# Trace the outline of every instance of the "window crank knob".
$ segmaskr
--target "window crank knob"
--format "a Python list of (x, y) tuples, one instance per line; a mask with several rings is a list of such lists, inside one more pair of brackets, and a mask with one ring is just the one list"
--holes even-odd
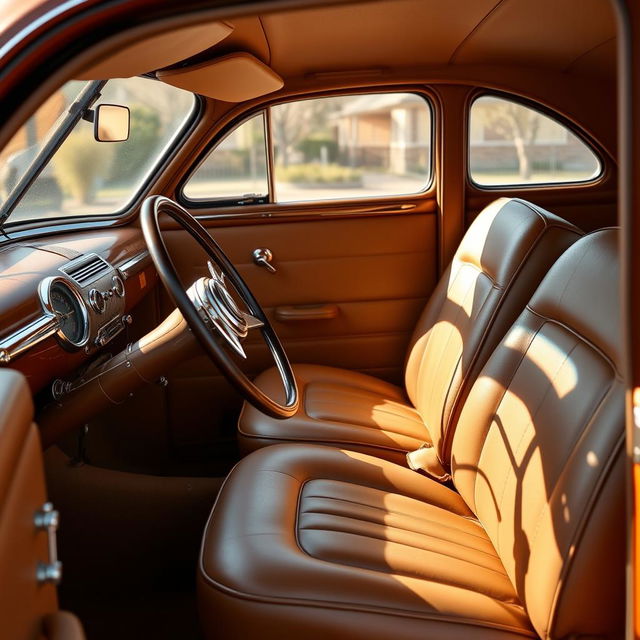
[(274, 267), (271, 263), (273, 259), (273, 255), (271, 251), (267, 248), (258, 248), (253, 251), (253, 259), (255, 264), (259, 266), (265, 267), (269, 272), (274, 273), (278, 270)]

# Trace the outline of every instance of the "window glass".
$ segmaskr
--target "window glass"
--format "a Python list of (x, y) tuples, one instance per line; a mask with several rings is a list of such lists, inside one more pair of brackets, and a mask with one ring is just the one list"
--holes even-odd
[(244, 199), (256, 201), (268, 198), (268, 182), (264, 113), (260, 113), (238, 126), (217, 145), (189, 179), (184, 188), (184, 195), (191, 200), (233, 199), (240, 201)]
[(587, 145), (563, 125), (535, 110), (513, 101), (491, 96), (483, 96), (473, 102), (470, 114), (469, 156), (470, 174), (475, 183), (486, 186), (584, 182), (593, 179), (602, 171), (599, 159)]
[(271, 116), (275, 163), (274, 173), (277, 202), (389, 196), (421, 192), (429, 185), (431, 171), (431, 110), (423, 97), (408, 93), (383, 93), (304, 100), (273, 106)]
[[(126, 207), (172, 140), (184, 126), (195, 105), (195, 95), (154, 80), (142, 78), (108, 80), (97, 103), (113, 103), (128, 106), (131, 115), (129, 140), (122, 142), (98, 142), (94, 139), (92, 123), (81, 119), (25, 194), (8, 219), (9, 223), (37, 218), (42, 219), (79, 215), (116, 213)], [(0, 153), (0, 201), (4, 201), (49, 138), (55, 134), (57, 125), (87, 83), (72, 80), (51, 96)]]

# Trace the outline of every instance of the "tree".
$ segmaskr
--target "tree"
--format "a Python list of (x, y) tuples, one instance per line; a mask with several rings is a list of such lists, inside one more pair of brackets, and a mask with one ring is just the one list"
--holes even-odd
[(277, 162), (285, 168), (289, 166), (290, 155), (299, 143), (313, 133), (326, 130), (328, 125), (328, 115), (332, 108), (336, 108), (332, 100), (320, 99), (322, 100), (305, 100), (281, 104), (272, 109), (271, 116), (275, 144), (277, 151)]
[(530, 156), (531, 147), (536, 140), (542, 116), (538, 112), (513, 102), (502, 100), (496, 100), (486, 107), (487, 125), (499, 136), (507, 140), (512, 140), (518, 157), (520, 179), (524, 181), (530, 180), (533, 168)]
[(113, 158), (114, 147), (106, 143), (99, 143), (94, 140), (91, 128), (87, 126), (78, 129), (72, 132), (59, 149), (52, 160), (53, 169), (56, 177), (63, 191), (74, 198), (81, 204), (92, 204), (98, 180), (107, 173)]

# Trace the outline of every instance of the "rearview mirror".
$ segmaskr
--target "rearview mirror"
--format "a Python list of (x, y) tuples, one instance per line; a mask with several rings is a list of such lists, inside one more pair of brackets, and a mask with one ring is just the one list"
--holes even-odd
[(128, 107), (112, 104), (100, 104), (95, 109), (93, 116), (95, 140), (101, 142), (120, 142), (125, 141), (129, 138), (130, 128), (130, 112)]

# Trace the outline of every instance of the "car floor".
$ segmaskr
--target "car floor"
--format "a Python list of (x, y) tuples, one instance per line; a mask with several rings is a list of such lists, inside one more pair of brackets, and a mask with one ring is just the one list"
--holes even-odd
[(59, 590), (61, 607), (77, 614), (83, 623), (89, 640), (144, 638), (197, 640), (202, 637), (199, 629), (195, 592), (196, 568), (201, 539), (205, 524), (222, 483), (223, 477), (169, 477), (123, 472), (75, 462), (58, 447), (52, 447), (44, 453), (50, 499), (59, 511), (61, 519), (58, 542), (59, 554), (63, 564), (64, 577)]

